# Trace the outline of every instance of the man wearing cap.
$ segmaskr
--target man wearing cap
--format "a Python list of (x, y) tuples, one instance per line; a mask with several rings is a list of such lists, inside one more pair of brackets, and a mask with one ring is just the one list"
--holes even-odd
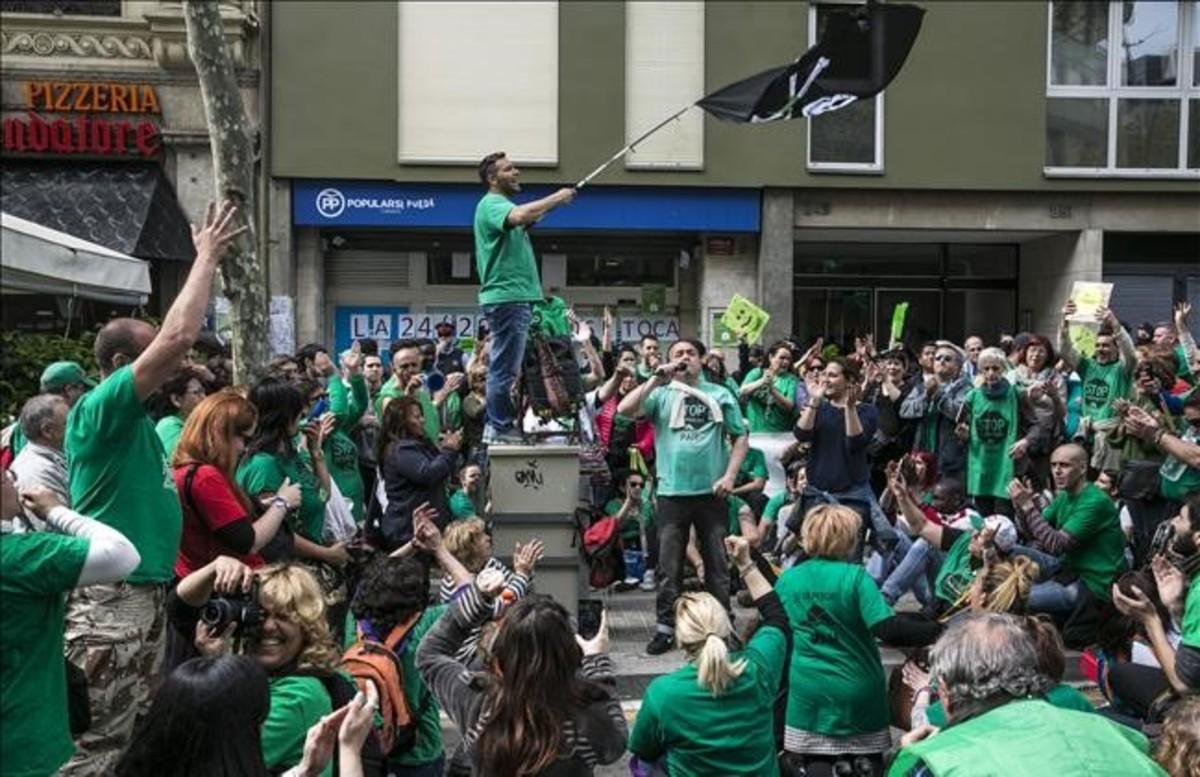
[(65, 444), (73, 509), (116, 529), (131, 541), (140, 555), (140, 563), (123, 583), (77, 588), (68, 601), (66, 629), (67, 658), (87, 675), (92, 726), (76, 740), (76, 754), (59, 774), (71, 777), (114, 774), (118, 759), (129, 743), (137, 716), (146, 713), (162, 675), (166, 632), (166, 599), (173, 577), (182, 529), (182, 512), (172, 470), (144, 403), (179, 367), (200, 333), (217, 267), (226, 247), (246, 229), (237, 227), (234, 204), (226, 203), (219, 211), (210, 204), (203, 228), (192, 227), (196, 256), (186, 280), (158, 329), (145, 322), (126, 318), (112, 319), (98, 332), (94, 347), (102, 381), (73, 406), (68, 417)]
[[(45, 394), (56, 394), (64, 398), (69, 409), (83, 394), (96, 385), (95, 381), (90, 378), (78, 363), (70, 361), (58, 361), (49, 365), (44, 369), (40, 379), (40, 393)], [(1, 439), (0, 446), (8, 451), (4, 463), (9, 464), (22, 450), (26, 444), (26, 438), (20, 422), (16, 421), (0, 433)]]

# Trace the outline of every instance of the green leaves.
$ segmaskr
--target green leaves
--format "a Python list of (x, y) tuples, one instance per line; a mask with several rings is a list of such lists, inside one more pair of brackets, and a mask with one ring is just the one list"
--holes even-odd
[(5, 331), (0, 333), (0, 417), (4, 418), (6, 424), (19, 413), (21, 407), (26, 400), (39, 392), (41, 374), (45, 367), (55, 361), (67, 360), (78, 362), (90, 374), (95, 375), (98, 371), (93, 352), (95, 332), (86, 332), (76, 338), (65, 338), (56, 334), (43, 334)]

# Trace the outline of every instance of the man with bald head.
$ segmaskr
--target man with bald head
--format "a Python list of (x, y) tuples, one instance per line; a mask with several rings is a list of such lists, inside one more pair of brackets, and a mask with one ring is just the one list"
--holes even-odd
[(1015, 551), (1030, 557), (1039, 564), (1039, 577), (1030, 594), (1029, 607), (1030, 611), (1066, 614), (1073, 610), (1085, 588), (1099, 600), (1109, 600), (1111, 585), (1125, 568), (1124, 539), (1116, 507), (1108, 495), (1087, 479), (1087, 453), (1080, 445), (1066, 444), (1055, 449), (1050, 458), (1050, 469), (1056, 492), (1054, 500), (1043, 509), (1038, 504), (1031, 490), (1015, 478), (1010, 484), (1009, 492), (1025, 535), (1033, 538), (1033, 547), (1019, 548)]
[(160, 330), (135, 319), (115, 319), (100, 329), (93, 346), (102, 382), (78, 400), (68, 415), (65, 444), (72, 508), (120, 531), (137, 548), (141, 562), (123, 584), (91, 586), (74, 590), (67, 605), (67, 658), (87, 674), (92, 727), (77, 740), (75, 757), (60, 771), (65, 776), (114, 774), (118, 758), (129, 743), (136, 717), (145, 711), (160, 679), (165, 649), (165, 606), (181, 535), (182, 511), (168, 459), (144, 403), (179, 367), (200, 333), (218, 264), (228, 244), (245, 230), (236, 226), (236, 209), (228, 202), (219, 211), (210, 204), (203, 228), (192, 227), (196, 256), (185, 283), (164, 318)]

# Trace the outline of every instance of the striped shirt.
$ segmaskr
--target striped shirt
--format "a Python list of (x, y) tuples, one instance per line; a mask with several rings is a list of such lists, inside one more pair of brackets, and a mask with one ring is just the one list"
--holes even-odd
[[(479, 572), (491, 569), (499, 572), (504, 576), (505, 586), (492, 604), (494, 618), (499, 618), (505, 608), (533, 591), (532, 574), (528, 577), (511, 571), (498, 559), (491, 557)], [(476, 652), (483, 624), (478, 624), (465, 639), (455, 655), (456, 659), (465, 664), (470, 662)], [(456, 587), (452, 576), (444, 575), (439, 586), (438, 601), (442, 603), (450, 603), (460, 591), (466, 591), (468, 586)]]

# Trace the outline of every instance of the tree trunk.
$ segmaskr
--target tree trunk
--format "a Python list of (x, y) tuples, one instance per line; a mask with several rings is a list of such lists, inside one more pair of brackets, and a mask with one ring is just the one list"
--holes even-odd
[(245, 385), (253, 382), (265, 372), (268, 359), (268, 297), (263, 267), (257, 252), (255, 216), (254, 155), (249, 123), (238, 86), (235, 70), (226, 40), (218, 3), (211, 0), (186, 0), (183, 4), (189, 55), (198, 75), (211, 145), (217, 200), (232, 200), (239, 207), (239, 220), (248, 227), (247, 233), (232, 246), (220, 266), (223, 294), (230, 301), (231, 339), (235, 383)]

